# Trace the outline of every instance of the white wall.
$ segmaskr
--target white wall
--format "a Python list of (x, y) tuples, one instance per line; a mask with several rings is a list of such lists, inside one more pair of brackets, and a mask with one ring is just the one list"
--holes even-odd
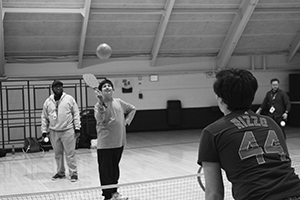
[[(167, 100), (181, 100), (183, 108), (196, 107), (216, 106), (215, 96), (212, 89), (214, 79), (205, 72), (213, 71), (215, 67), (215, 59), (211, 57), (205, 58), (164, 58), (158, 59), (156, 67), (150, 67), (150, 61), (141, 59), (131, 60), (108, 60), (104, 62), (100, 60), (84, 60), (84, 68), (78, 69), (77, 63), (64, 62), (25, 64), (10, 63), (5, 65), (5, 74), (11, 79), (15, 78), (38, 77), (42, 77), (65, 78), (69, 76), (78, 77), (85, 73), (93, 73), (100, 76), (101, 75), (109, 78), (113, 80), (115, 84), (115, 96), (123, 99), (133, 104), (139, 109), (165, 109)], [(253, 104), (260, 104), (262, 101), (266, 92), (270, 89), (270, 79), (276, 77), (281, 81), (281, 88), (288, 92), (288, 75), (291, 73), (300, 73), (300, 55), (296, 56), (291, 63), (286, 63), (286, 57), (283, 55), (271, 55), (267, 56), (253, 56), (255, 57), (243, 56), (233, 57), (227, 66), (242, 68), (251, 70), (258, 80), (259, 84), (259, 88)], [(126, 94), (121, 92), (123, 79), (130, 80), (133, 88), (133, 92)], [(159, 82), (149, 82), (149, 74), (159, 74)], [(139, 93), (143, 93), (143, 99), (138, 98)]]
[[(132, 82), (133, 88), (133, 92), (128, 94), (122, 94), (121, 87), (122, 78), (112, 78), (115, 84), (115, 96), (119, 97), (133, 104), (139, 109), (161, 109), (166, 108), (166, 104), (167, 100), (181, 100), (183, 108), (216, 106), (215, 95), (212, 88), (213, 83), (215, 79), (209, 77), (204, 73), (194, 73), (192, 74), (168, 75), (159, 75), (159, 82), (150, 82), (148, 76), (143, 76), (141, 81), (138, 77), (125, 77)], [(269, 80), (275, 77), (282, 81), (280, 86), (284, 91), (288, 91), (288, 72), (284, 72), (278, 71), (270, 73), (271, 72), (252, 72), (257, 77), (259, 84), (259, 88), (257, 92), (256, 97), (253, 103), (260, 105), (267, 91), (271, 89)], [(140, 91), (143, 95), (143, 99), (138, 99), (138, 94)]]

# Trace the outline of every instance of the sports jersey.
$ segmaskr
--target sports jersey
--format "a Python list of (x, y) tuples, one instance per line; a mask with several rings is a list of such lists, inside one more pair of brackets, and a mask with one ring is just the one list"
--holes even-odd
[(198, 164), (202, 165), (202, 162), (215, 162), (220, 163), (221, 168), (225, 170), (227, 178), (232, 184), (232, 194), (235, 200), (275, 200), (296, 195), (300, 195), (300, 180), (291, 166), (291, 161), (285, 140), (280, 128), (270, 117), (256, 114), (250, 110), (248, 111), (235, 111), (223, 117), (206, 127), (201, 133), (198, 158)]

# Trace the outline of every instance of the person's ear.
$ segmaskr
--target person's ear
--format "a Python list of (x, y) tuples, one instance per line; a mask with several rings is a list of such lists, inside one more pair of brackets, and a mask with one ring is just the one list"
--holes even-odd
[(221, 97), (220, 99), (220, 97), (216, 95), (217, 96), (215, 96), (218, 103), (222, 103), (223, 101)]

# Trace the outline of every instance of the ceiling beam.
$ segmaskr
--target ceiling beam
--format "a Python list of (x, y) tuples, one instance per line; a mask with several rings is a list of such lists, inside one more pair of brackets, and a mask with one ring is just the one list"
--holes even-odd
[(86, 37), (86, 35), (88, 24), (90, 13), (91, 4), (91, 0), (86, 0), (85, 3), (83, 17), (84, 17), (83, 20), (82, 24), (81, 35), (79, 47), (78, 60), (78, 64), (77, 68), (80, 69), (82, 68), (82, 64), (83, 60), (84, 49)]
[(8, 13), (66, 13), (75, 14), (79, 14), (83, 15), (84, 11), (84, 9), (69, 9), (51, 8), (17, 8), (3, 8), (3, 12)]
[[(37, 8), (15, 7), (16, 8), (10, 7), (2, 7), (3, 13), (7, 12), (8, 13), (58, 13), (83, 14), (85, 9), (79, 8)], [(155, 8), (123, 8), (125, 7), (117, 8), (110, 8), (112, 7), (107, 8), (91, 8), (92, 14), (107, 14), (122, 13), (126, 13), (133, 14), (131, 13), (144, 14), (161, 14), (165, 11)], [(187, 7), (189, 8), (174, 8), (172, 13), (180, 14), (179, 13), (185, 14), (189, 14), (194, 13), (192, 14), (211, 13), (236, 13), (238, 10), (231, 8), (193, 8)], [(279, 13), (277, 12), (284, 13), (294, 13), (292, 12), (298, 13), (300, 12), (300, 8), (296, 7), (268, 7), (264, 8), (256, 8), (255, 13)]]
[(5, 64), (5, 60), (4, 45), (4, 31), (3, 26), (4, 14), (2, 8), (2, 0), (0, 2), (0, 14), (1, 18), (0, 27), (0, 76), (5, 76), (5, 67), (4, 69)]
[(259, 0), (243, 0), (233, 21), (225, 38), (225, 39), (217, 56), (217, 69), (220, 69), (226, 67), (233, 52), (241, 36), (243, 31), (247, 24), (254, 10), (257, 5)]
[[(156, 14), (163, 14), (164, 10), (163, 9), (143, 8), (125, 8), (121, 7), (123, 8), (91, 8), (91, 13), (94, 14), (121, 14), (119, 13), (126, 14), (143, 14), (147, 15), (151, 14), (155, 15)], [(213, 13), (220, 14), (230, 14), (234, 13), (233, 14), (237, 13), (237, 9), (233, 8), (189, 8), (191, 7), (183, 8), (178, 8), (174, 7), (172, 11), (173, 14), (199, 14), (199, 15), (204, 13), (215, 14)], [(300, 12), (300, 8), (297, 7), (293, 8), (271, 8), (273, 7), (266, 8), (262, 8), (256, 7), (256, 8), (253, 13), (298, 13)]]
[(100, 15), (107, 14), (141, 14), (145, 14), (150, 15), (148, 14), (159, 15), (164, 14), (164, 10), (162, 9), (143, 8), (136, 9), (126, 8), (91, 8), (91, 14), (102, 14)]
[(288, 63), (291, 61), (298, 50), (300, 46), (300, 31), (299, 31), (295, 39), (291, 45), (291, 48), (288, 55), (287, 62)]
[(162, 15), (158, 30), (157, 31), (155, 38), (154, 44), (152, 48), (152, 53), (151, 51), (152, 58), (150, 61), (150, 65), (151, 67), (155, 66), (155, 65), (160, 47), (166, 30), (169, 20), (170, 17), (175, 3), (175, 0), (168, 0), (166, 4), (165, 5), (165, 13), (166, 14)]

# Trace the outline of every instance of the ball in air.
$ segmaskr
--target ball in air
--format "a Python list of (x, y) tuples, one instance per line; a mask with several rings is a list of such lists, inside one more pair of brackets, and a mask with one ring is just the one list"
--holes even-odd
[(99, 58), (103, 60), (107, 59), (111, 56), (112, 52), (112, 51), (111, 47), (107, 44), (105, 43), (103, 43), (99, 45), (96, 50), (96, 54), (98, 57)]

